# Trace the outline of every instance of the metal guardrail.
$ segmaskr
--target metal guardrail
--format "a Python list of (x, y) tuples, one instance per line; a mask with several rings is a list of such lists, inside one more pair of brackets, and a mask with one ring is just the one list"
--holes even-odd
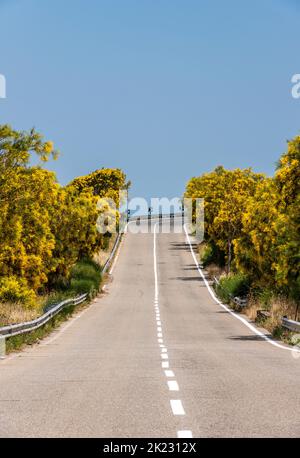
[(36, 319), (31, 321), (2, 327), (0, 329), (0, 338), (6, 338), (11, 337), (29, 332), (38, 329), (49, 321), (62, 310), (66, 307), (72, 305), (78, 305), (84, 302), (88, 296), (88, 292), (77, 297), (65, 300), (61, 302), (52, 308), (47, 312)]
[(234, 297), (233, 302), (239, 306), (240, 307), (246, 307), (248, 303), (247, 299), (246, 298)]
[(128, 220), (129, 222), (133, 222), (138, 220), (142, 221), (146, 221), (150, 219), (166, 219), (181, 218), (185, 215), (181, 212), (172, 212), (170, 213), (158, 213), (149, 215), (131, 215)]
[(113, 248), (109, 257), (105, 263), (102, 269), (102, 273), (106, 273), (107, 270), (111, 263), (113, 259), (117, 249), (121, 240), (122, 235), (123, 234), (119, 233), (114, 244)]
[(289, 318), (283, 317), (282, 320), (282, 326), (287, 329), (294, 332), (300, 332), (300, 322), (292, 320), (287, 319)]

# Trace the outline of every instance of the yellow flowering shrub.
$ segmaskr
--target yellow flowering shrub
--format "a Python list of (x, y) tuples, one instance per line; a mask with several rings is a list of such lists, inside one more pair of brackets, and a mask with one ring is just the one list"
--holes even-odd
[(0, 277), (0, 302), (5, 302), (22, 304), (27, 308), (32, 308), (36, 306), (37, 300), (35, 292), (27, 286), (25, 279), (19, 279), (15, 276), (11, 276), (9, 277)]
[(42, 136), (33, 130), (29, 132), (18, 132), (5, 125), (0, 127), (0, 301), (18, 302), (28, 306), (34, 306), (37, 293), (53, 287), (59, 279), (68, 279), (71, 269), (78, 260), (91, 257), (100, 248), (103, 236), (98, 232), (96, 224), (99, 213), (97, 203), (100, 197), (112, 197), (118, 206), (119, 190), (128, 187), (125, 174), (120, 169), (102, 169), (75, 180), (68, 186), (62, 187), (57, 183), (55, 174), (38, 166), (31, 167), (29, 163), (31, 154), (35, 153), (43, 164), (50, 157), (56, 158), (58, 154), (51, 141), (44, 142)]
[(195, 198), (200, 197), (205, 199), (205, 206), (206, 240), (214, 247), (218, 247), (225, 255), (228, 265), (232, 258), (234, 269), (251, 277), (253, 286), (260, 288), (269, 288), (300, 301), (300, 136), (296, 136), (293, 140), (289, 141), (287, 150), (280, 158), (274, 177), (269, 179), (260, 174), (254, 174), (250, 169), (229, 171), (220, 166), (212, 172), (191, 179), (187, 185), (185, 196)]

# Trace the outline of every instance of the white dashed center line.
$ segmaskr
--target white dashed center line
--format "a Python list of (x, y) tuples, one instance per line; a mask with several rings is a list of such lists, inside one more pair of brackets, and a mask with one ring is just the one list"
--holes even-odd
[(192, 432), (189, 430), (181, 430), (183, 431), (178, 431), (177, 436), (179, 438), (193, 438)]
[(179, 387), (177, 381), (173, 380), (169, 381), (167, 383), (170, 391), (179, 391)]
[[(158, 343), (161, 350), (162, 369), (165, 369), (165, 376), (168, 378), (175, 378), (175, 375), (173, 371), (169, 369), (169, 365), (167, 349), (164, 344), (162, 331), (162, 327), (159, 308), (159, 293), (158, 280), (157, 265), (156, 244), (157, 234), (156, 230), (158, 223), (156, 223), (154, 227), (154, 266), (155, 288), (155, 293), (154, 306), (156, 318), (157, 326), (157, 333)], [(174, 416), (184, 416), (185, 412), (182, 403), (182, 401), (177, 399), (178, 400), (170, 400), (171, 409)], [(181, 430), (177, 432), (177, 438), (193, 438), (192, 431), (188, 430)], [(167, 380), (167, 383), (169, 391), (179, 391), (179, 386), (176, 380)]]
[(170, 400), (171, 408), (173, 412), (173, 414), (177, 416), (177, 415), (181, 416), (186, 414), (185, 413), (181, 400)]
[(173, 371), (171, 370), (165, 370), (165, 373), (166, 377), (175, 377), (175, 375)]

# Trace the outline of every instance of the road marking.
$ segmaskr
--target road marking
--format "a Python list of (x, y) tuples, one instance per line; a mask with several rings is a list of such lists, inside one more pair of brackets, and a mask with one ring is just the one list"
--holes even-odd
[[(153, 250), (154, 266), (155, 288), (155, 301), (154, 299), (157, 325), (157, 335), (161, 350), (162, 369), (169, 369), (169, 365), (167, 349), (163, 344), (161, 323), (159, 310), (158, 305), (159, 290), (158, 281), (157, 257), (156, 250), (156, 234), (157, 222), (154, 226), (154, 239)], [(182, 416), (186, 414), (185, 413), (181, 400), (170, 400), (170, 403), (173, 414)], [(179, 387), (176, 380), (168, 380), (167, 383), (169, 391), (179, 391)], [(177, 431), (177, 437), (185, 437), (189, 438), (193, 436), (190, 430)], [(174, 372), (170, 370), (165, 370), (165, 374), (167, 378), (175, 377)]]
[(155, 301), (159, 302), (158, 301), (158, 296), (159, 292), (158, 283), (157, 262), (156, 247), (156, 232), (157, 222), (154, 227), (154, 244), (153, 248), (154, 258), (154, 267), (155, 285)]
[(169, 381), (167, 383), (170, 391), (179, 391), (179, 387), (177, 381), (173, 380)]
[(166, 377), (175, 377), (175, 375), (173, 371), (171, 370), (165, 370), (165, 373)]
[(183, 431), (178, 431), (177, 433), (177, 437), (180, 438), (193, 438), (192, 432), (189, 430), (181, 430)]
[(170, 400), (171, 408), (174, 415), (181, 415), (181, 416), (185, 415), (185, 413), (181, 400)]
[(282, 345), (278, 343), (271, 339), (266, 335), (251, 324), (244, 318), (238, 315), (220, 301), (216, 296), (214, 292), (208, 283), (200, 267), (191, 243), (190, 238), (185, 225), (184, 226), (187, 241), (193, 258), (198, 271), (204, 282), (213, 300), (217, 303), (231, 315), (240, 321), (246, 326), (254, 333), (272, 345), (278, 348), (292, 352), (300, 353), (300, 350), (294, 348), (290, 348)]

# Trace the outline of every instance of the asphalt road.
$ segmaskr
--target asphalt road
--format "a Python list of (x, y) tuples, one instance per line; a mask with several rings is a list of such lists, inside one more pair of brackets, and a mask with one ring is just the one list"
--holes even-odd
[(300, 399), (299, 395), (300, 359), (295, 359), (291, 352), (274, 346), (258, 336), (214, 301), (196, 267), (185, 234), (162, 234), (156, 226), (156, 234), (126, 234), (106, 294), (40, 344), (0, 362), (0, 437), (173, 437), (179, 436), (210, 437), (300, 437)]

